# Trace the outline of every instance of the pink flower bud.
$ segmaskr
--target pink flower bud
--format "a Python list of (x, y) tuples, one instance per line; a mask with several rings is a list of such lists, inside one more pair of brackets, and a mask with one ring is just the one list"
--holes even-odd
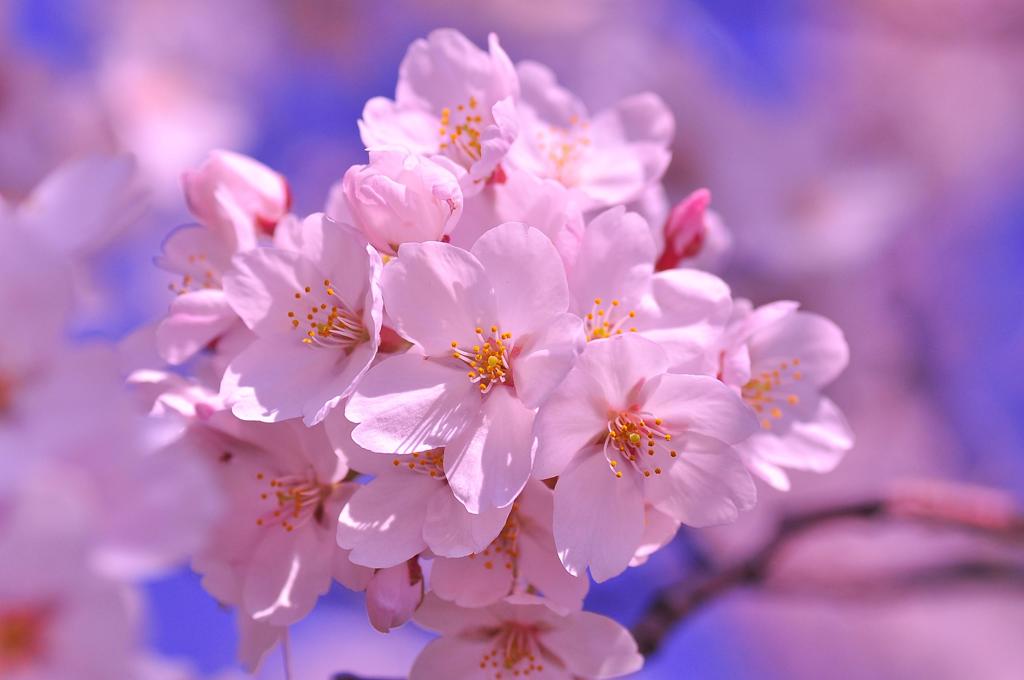
[(234, 230), (237, 241), (244, 246), (259, 233), (272, 233), (278, 222), (290, 210), (291, 194), (285, 178), (273, 170), (249, 157), (228, 151), (212, 151), (200, 168), (184, 173), (183, 180), (185, 193), (190, 212), (205, 226), (216, 229)]
[(682, 200), (672, 209), (664, 226), (665, 247), (656, 264), (656, 270), (661, 271), (677, 267), (683, 260), (692, 258), (699, 254), (704, 244), (707, 227), (706, 215), (711, 201), (711, 195), (708, 189), (698, 189)]
[(339, 221), (351, 221), (379, 251), (393, 255), (402, 243), (440, 240), (455, 227), (462, 213), (463, 194), (455, 174), (437, 161), (396, 149), (370, 151), (370, 164), (352, 166), (343, 177), (341, 188), (348, 217), (340, 207), (328, 209), (330, 216)]
[(377, 570), (366, 589), (366, 604), (368, 616), (374, 628), (381, 632), (386, 633), (410, 620), (422, 601), (424, 591), (423, 576), (417, 558), (389, 568)]

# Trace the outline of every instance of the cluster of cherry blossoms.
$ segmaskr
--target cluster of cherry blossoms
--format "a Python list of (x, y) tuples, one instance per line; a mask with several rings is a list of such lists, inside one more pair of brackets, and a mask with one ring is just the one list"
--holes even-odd
[[(382, 633), (412, 620), (440, 634), (417, 658), (411, 678), (611, 678), (637, 671), (643, 662), (626, 627), (581, 609), (589, 586), (641, 565), (683, 526), (700, 527), (733, 521), (757, 502), (754, 475), (775, 488), (788, 489), (787, 469), (827, 472), (853, 444), (844, 416), (820, 391), (843, 370), (849, 356), (836, 325), (785, 300), (755, 307), (705, 270), (729, 238), (701, 189), (669, 209), (660, 180), (670, 161), (674, 117), (654, 94), (635, 95), (594, 116), (539, 63), (512, 63), (493, 35), (485, 52), (454, 30), (439, 30), (413, 43), (401, 65), (395, 99), (370, 99), (359, 123), (368, 163), (348, 168), (318, 214), (294, 216), (286, 179), (253, 159), (219, 150), (183, 179), (194, 223), (172, 232), (155, 263), (171, 275), (172, 303), (150, 335), (165, 366), (130, 366), (98, 348), (54, 351), (68, 324), (68, 266), (45, 230), (15, 208), (2, 210), (0, 303), (10, 324), (0, 336), (0, 536), (5, 584), (18, 584), (18, 593), (0, 593), (0, 671), (25, 671), (11, 677), (146, 677), (132, 645), (132, 583), (189, 558), (210, 595), (237, 611), (242, 664), (253, 670), (336, 582), (365, 595), (368, 620)], [(77, 637), (64, 633), (100, 606), (108, 623)], [(38, 508), (55, 500), (67, 506), (60, 522)], [(58, 230), (68, 217), (55, 211), (45, 222)]]

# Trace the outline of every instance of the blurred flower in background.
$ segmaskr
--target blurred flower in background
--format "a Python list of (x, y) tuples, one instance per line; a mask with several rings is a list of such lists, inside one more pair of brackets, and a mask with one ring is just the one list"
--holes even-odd
[[(707, 186), (717, 226), (706, 231), (732, 244), (709, 264), (755, 305), (789, 298), (841, 325), (851, 348), (850, 366), (830, 390), (857, 434), (857, 443), (830, 476), (794, 472), (788, 495), (759, 484), (760, 509), (729, 526), (680, 536), (642, 568), (590, 589), (587, 606), (630, 626), (655, 589), (751, 552), (770, 537), (780, 516), (826, 503), (879, 496), (919, 477), (988, 485), (1024, 499), (1024, 353), (1024, 200), (1024, 8), (1009, 0), (801, 2), (552, 1), (358, 3), (335, 1), (15, 0), (0, 6), (0, 221), (3, 241), (0, 304), (13, 300), (3, 336), (26, 341), (0, 345), (0, 412), (29, 373), (40, 390), (69, 379), (68, 395), (88, 379), (65, 366), (94, 337), (122, 341), (121, 371), (149, 364), (131, 352), (171, 303), (167, 274), (149, 266), (170, 227), (190, 221), (181, 193), (181, 175), (219, 148), (247, 153), (288, 176), (296, 213), (324, 210), (324, 198), (352, 164), (366, 162), (356, 123), (367, 98), (394, 95), (394, 74), (409, 42), (439, 26), (458, 27), (479, 45), (494, 30), (508, 53), (547, 64), (592, 113), (645, 90), (658, 93), (677, 120), (664, 192), (626, 198), (658, 227), (676, 203)], [(636, 678), (765, 678), (1013, 678), (1024, 661), (1013, 633), (1024, 625), (1020, 583), (1005, 582), (872, 591), (865, 585), (918, 564), (976, 556), (986, 550), (975, 536), (942, 537), (926, 529), (848, 524), (805, 536), (779, 565), (778, 584), (765, 592), (735, 592), (682, 624)], [(138, 677), (186, 678), (232, 671), (236, 641), (231, 616), (209, 600), (188, 568), (178, 569), (187, 535), (145, 554), (163, 569), (133, 569), (131, 581), (144, 580), (149, 627), (135, 633), (160, 655), (179, 658), (185, 671), (111, 647), (102, 662), (139, 663)], [(404, 676), (429, 635), (407, 625), (381, 638), (352, 595), (336, 588), (292, 634), (296, 678), (323, 678), (342, 669), (377, 678)], [(75, 595), (102, 598), (112, 627), (138, 625), (140, 597), (106, 595), (109, 575), (101, 568)], [(116, 438), (122, 427), (157, 452), (160, 439), (107, 406), (102, 423), (83, 423), (90, 435)], [(176, 480), (147, 456), (88, 484), (124, 486), (150, 474)], [(27, 246), (11, 230), (32, 231), (33, 216), (49, 209), (69, 230), (53, 249), (41, 233)], [(844, 575), (855, 592), (787, 592), (786, 582)], [(97, 549), (99, 563), (140, 566), (98, 538), (71, 559)], [(112, 192), (103, 175), (132, 177), (132, 191)], [(34, 569), (11, 562), (0, 587)], [(51, 293), (24, 284), (25, 263)], [(260, 677), (280, 678), (279, 664), (269, 662)], [(139, 509), (148, 499), (112, 494)], [(205, 484), (202, 471), (184, 474), (190, 484)], [(24, 622), (40, 621), (39, 609), (24, 609)], [(123, 643), (104, 637), (90, 653)], [(132, 527), (100, 522), (138, 538)], [(12, 319), (32, 325), (23, 337)], [(75, 276), (61, 280), (69, 257)], [(17, 354), (27, 341), (39, 352)]]

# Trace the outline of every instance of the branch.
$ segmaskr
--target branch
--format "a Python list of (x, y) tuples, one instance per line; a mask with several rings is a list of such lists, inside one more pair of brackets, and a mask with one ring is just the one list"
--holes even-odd
[[(730, 566), (710, 570), (703, 578), (690, 579), (664, 589), (650, 604), (633, 631), (641, 652), (646, 655), (656, 652), (672, 629), (709, 602), (738, 588), (765, 585), (774, 561), (785, 548), (810, 531), (831, 523), (845, 520), (868, 521), (903, 520), (973, 532), (997, 540), (1024, 543), (1024, 515), (1018, 514), (1012, 501), (998, 492), (984, 489), (935, 483), (918, 483), (881, 498), (820, 509), (793, 515), (782, 520), (773, 536), (754, 554)], [(1024, 568), (1003, 563), (974, 561), (953, 564), (901, 576), (896, 582), (902, 586), (924, 584), (942, 580), (1009, 580), (1024, 586)]]

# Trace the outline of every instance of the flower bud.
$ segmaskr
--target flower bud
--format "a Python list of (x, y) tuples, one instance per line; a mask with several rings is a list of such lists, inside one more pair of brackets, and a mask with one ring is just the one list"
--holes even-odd
[(348, 217), (336, 199), (328, 209), (329, 216), (338, 221), (349, 220), (364, 233), (368, 241), (384, 254), (395, 255), (401, 243), (440, 240), (455, 227), (462, 213), (463, 195), (457, 177), (445, 166), (441, 165), (442, 159), (436, 161), (400, 150), (389, 149), (370, 152), (370, 164), (350, 167), (342, 181), (341, 188)]
[(252, 158), (228, 151), (214, 150), (199, 168), (184, 174), (183, 181), (186, 199), (191, 213), (203, 226), (233, 232), (240, 249), (252, 247), (259, 232), (272, 233), (279, 220), (289, 212), (291, 201), (290, 190), (284, 177)]
[(392, 567), (377, 570), (366, 588), (366, 604), (368, 616), (374, 628), (383, 633), (402, 625), (410, 619), (422, 601), (424, 585), (422, 571), (416, 558)]
[(672, 209), (664, 226), (664, 249), (656, 264), (657, 271), (675, 268), (685, 259), (693, 258), (701, 252), (707, 231), (707, 214), (711, 199), (711, 193), (706, 189), (698, 189), (682, 200)]

